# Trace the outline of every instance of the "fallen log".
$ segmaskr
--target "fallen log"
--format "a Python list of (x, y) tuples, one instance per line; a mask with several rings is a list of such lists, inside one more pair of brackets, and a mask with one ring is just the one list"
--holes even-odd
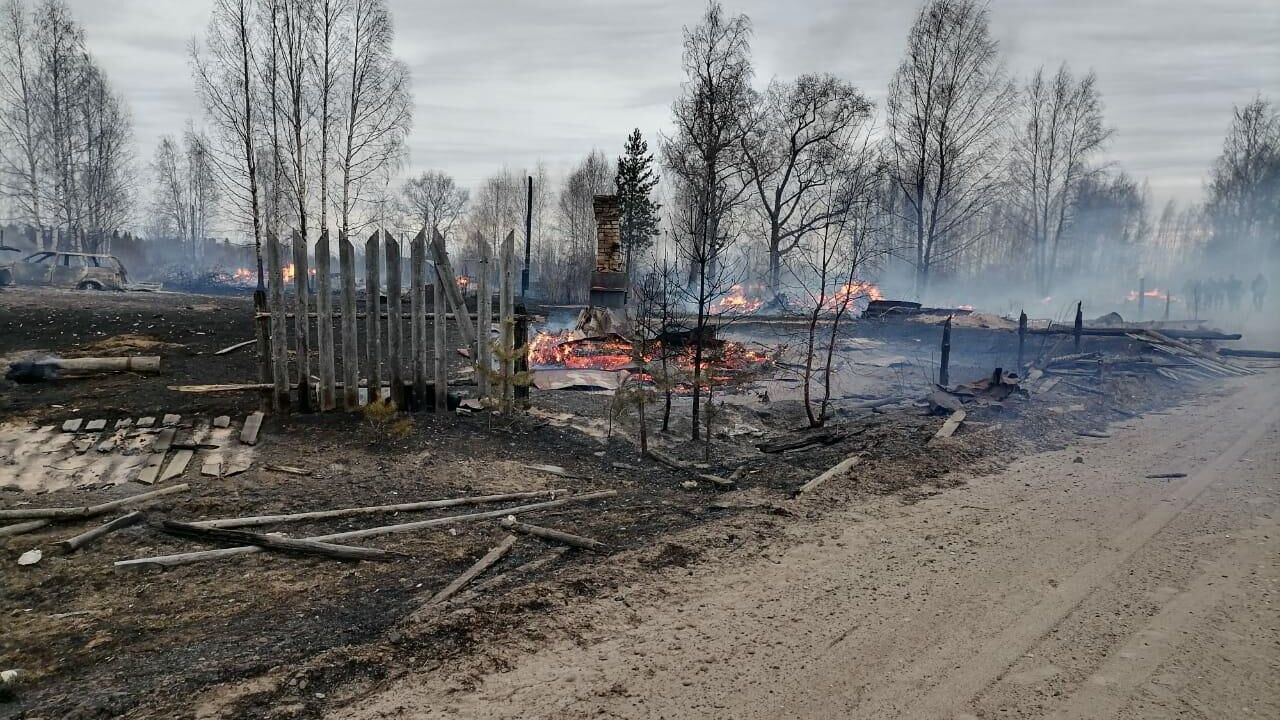
[[(1183, 340), (1240, 340), (1243, 335), (1204, 330), (1163, 329), (1158, 332), (1168, 337)], [(1080, 334), (1084, 336), (1113, 337), (1124, 336), (1131, 333), (1146, 332), (1156, 332), (1145, 328), (1123, 327), (1083, 327)], [(1027, 334), (1038, 335), (1074, 335), (1074, 327), (1051, 325), (1050, 327), (1029, 329)]]
[[(190, 523), (195, 526), (205, 528), (226, 528), (245, 527), (323, 519), (342, 518), (376, 514), (420, 511), (465, 505), (493, 503), (547, 496), (554, 498), (559, 494), (569, 493), (565, 488), (550, 490), (528, 491), (482, 496), (477, 496), (386, 505), (327, 510), (287, 514), (210, 520)], [(271, 466), (283, 470), (283, 466)]]
[(508, 534), (501, 542), (447, 586), (435, 594), (428, 602), (427, 606), (434, 606), (446, 602), (460, 590), (486, 570), (501, 560), (511, 549), (517, 541), (517, 536)]
[(1218, 354), (1222, 356), (1231, 357), (1257, 358), (1264, 359), (1280, 359), (1280, 352), (1272, 351), (1222, 348), (1218, 350)]
[(1106, 439), (1111, 437), (1111, 434), (1094, 431), (1076, 431), (1075, 435), (1086, 437), (1102, 439)]
[(523, 523), (510, 516), (501, 520), (500, 524), (504, 529), (541, 538), (550, 541), (595, 552), (604, 552), (608, 547), (603, 543), (589, 538), (539, 526)]
[(36, 530), (51, 524), (53, 520), (45, 519), (37, 519), (33, 520), (4, 526), (0, 526), (0, 537), (15, 536)]
[(145, 518), (145, 514), (140, 511), (134, 511), (114, 519), (86, 532), (55, 543), (62, 553), (69, 554), (117, 530), (136, 524)]
[(161, 358), (157, 356), (133, 356), (131, 357), (108, 357), (64, 358), (48, 361), (62, 371), (77, 373), (117, 372), (131, 371), (136, 372), (159, 372), (161, 368)]
[[(519, 513), (530, 512), (562, 506), (566, 504), (617, 496), (617, 491), (607, 490), (539, 503), (491, 511), (350, 531), (306, 538), (313, 541), (324, 542), (353, 539), (414, 531), (459, 523), (493, 519)], [(173, 567), (205, 561), (261, 552), (262, 548), (254, 545), (244, 546), (119, 561), (114, 562), (115, 567), (128, 568), (152, 566)]]
[(529, 469), (554, 475), (568, 479), (587, 479), (585, 477), (571, 473), (563, 467), (553, 465), (533, 464), (522, 463), (521, 466)]
[(1188, 477), (1186, 473), (1178, 472), (1171, 472), (1169, 473), (1161, 473), (1149, 474), (1145, 476), (1148, 479), (1175, 479)]
[(848, 437), (848, 433), (828, 429), (821, 432), (807, 434), (799, 437), (769, 440), (763, 441), (755, 445), (761, 453), (774, 454), (804, 448), (814, 444), (832, 445)]
[(799, 497), (805, 493), (810, 492), (822, 484), (835, 477), (846, 473), (861, 461), (861, 455), (853, 455), (805, 483), (793, 493), (793, 497)]
[[(234, 546), (248, 544), (264, 549), (285, 553), (305, 555), (314, 555), (336, 559), (351, 560), (380, 560), (403, 555), (378, 549), (334, 544), (316, 540), (291, 538), (248, 531), (204, 528), (166, 518), (160, 525), (164, 532), (181, 537)], [(163, 562), (153, 558), (153, 565), (164, 566)]]
[(680, 460), (660, 450), (654, 448), (650, 448), (645, 451), (645, 454), (662, 464), (677, 470), (692, 471), (696, 472), (696, 468), (691, 464)]
[(59, 520), (89, 518), (108, 513), (117, 509), (149, 501), (162, 496), (189, 490), (190, 486), (184, 483), (92, 506), (51, 508), (29, 508), (0, 510), (0, 519), (16, 519), (41, 518)]
[(735, 484), (734, 480), (724, 478), (714, 475), (706, 473), (699, 473), (697, 476), (698, 478), (711, 483), (721, 489), (729, 489), (733, 488)]

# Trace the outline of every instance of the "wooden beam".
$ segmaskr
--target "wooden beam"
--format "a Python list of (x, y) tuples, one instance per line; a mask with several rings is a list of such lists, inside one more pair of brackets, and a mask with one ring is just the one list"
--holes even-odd
[(520, 522), (513, 517), (508, 517), (500, 521), (500, 525), (504, 528), (511, 531), (538, 537), (542, 539), (595, 552), (604, 552), (608, 546), (603, 543), (593, 539), (548, 528)]
[(0, 510), (0, 519), (28, 519), (35, 518), (63, 520), (95, 517), (121, 508), (140, 504), (164, 496), (189, 490), (190, 486), (186, 483), (159, 489), (95, 505), (79, 507), (35, 508), (27, 508)]
[(854, 455), (847, 458), (831, 468), (810, 480), (803, 485), (794, 492), (793, 497), (798, 497), (806, 493), (811, 492), (824, 483), (833, 478), (847, 473), (851, 469), (859, 463), (862, 459), (861, 455)]
[(135, 524), (143, 520), (146, 516), (140, 511), (134, 511), (114, 519), (88, 531), (55, 543), (58, 548), (65, 554), (69, 554), (115, 531)]
[(447, 586), (435, 594), (428, 602), (427, 606), (435, 606), (445, 602), (478, 576), (498, 562), (508, 553), (517, 541), (517, 536), (509, 534), (498, 544)]
[[(432, 229), (431, 248), (438, 274), (447, 279), (444, 286), (449, 304), (457, 318), (459, 330), (464, 347), (472, 347), (476, 340), (476, 328), (472, 321), (465, 304), (465, 299), (456, 283), (456, 276), (448, 256), (445, 240), (438, 230)], [(442, 303), (434, 308), (436, 312), (442, 312), (444, 308)]]

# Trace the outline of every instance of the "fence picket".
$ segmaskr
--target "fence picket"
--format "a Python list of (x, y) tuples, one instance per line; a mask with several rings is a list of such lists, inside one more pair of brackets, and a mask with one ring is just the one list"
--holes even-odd
[(298, 381), (298, 404), (301, 411), (311, 410), (311, 388), (309, 306), (309, 267), (308, 254), (305, 237), (295, 230), (292, 236), (292, 249), (294, 272), (296, 365)]
[[(446, 286), (453, 284), (453, 276), (443, 265), (437, 264), (435, 268), (435, 277), (433, 301), (435, 311), (433, 321), (434, 330), (433, 345), (434, 377), (434, 411), (438, 413), (447, 412), (447, 389), (448, 385), (447, 370), (447, 314), (442, 311), (446, 303)], [(465, 314), (455, 314), (457, 318), (465, 317)]]
[(475, 358), (476, 366), (476, 376), (479, 394), (483, 398), (490, 397), (490, 376), (492, 369), (491, 351), (492, 317), (492, 293), (490, 287), (490, 278), (492, 253), (488, 239), (481, 238), (477, 244), (480, 248), (477, 307), (477, 325)]
[(380, 270), (381, 257), (379, 241), (379, 232), (375, 231), (368, 240), (365, 247), (366, 301), (366, 338), (368, 366), (367, 393), (369, 403), (381, 399), (381, 369), (382, 365), (380, 327), (381, 293)]
[(414, 407), (419, 409), (425, 406), (426, 396), (427, 357), (425, 307), (426, 294), (425, 275), (425, 232), (419, 232), (410, 243), (411, 285), (411, 362), (413, 377), (413, 391)]
[(334, 409), (336, 405), (336, 386), (332, 306), (332, 292), (330, 272), (331, 262), (329, 234), (326, 228), (321, 234), (315, 248), (317, 336), (320, 385), (320, 410), (325, 411)]
[(502, 351), (500, 355), (502, 380), (501, 387), (501, 405), (504, 412), (511, 412), (514, 396), (514, 322), (513, 318), (514, 304), (514, 231), (510, 231), (503, 241), (500, 262), (500, 334)]
[(284, 297), (284, 284), (279, 241), (273, 234), (267, 238), (267, 265), (268, 305), (271, 316), (270, 326), (273, 386), (273, 408), (279, 412), (288, 412), (291, 404), (288, 366), (287, 314)]
[(359, 406), (358, 390), (359, 374), (356, 299), (356, 276), (354, 254), (354, 247), (344, 232), (339, 233), (339, 261), (341, 277), (341, 305), (343, 388), (343, 406), (348, 411), (356, 411)]
[[(431, 248), (440, 274), (447, 280), (444, 286), (448, 301), (456, 317), (463, 344), (466, 348), (474, 345), (476, 337), (476, 330), (468, 311), (462, 294), (455, 281), (456, 276), (449, 259), (444, 239), (438, 231), (433, 229)], [(441, 306), (437, 305), (434, 310), (441, 313)]]
[[(404, 408), (403, 344), (402, 322), (388, 322), (387, 329), (388, 343), (387, 360), (389, 368), (390, 385), (390, 397), (397, 408)], [(387, 276), (386, 281), (389, 317), (399, 318), (403, 314), (402, 303), (401, 271), (402, 273), (400, 244), (391, 234), (383, 232)]]

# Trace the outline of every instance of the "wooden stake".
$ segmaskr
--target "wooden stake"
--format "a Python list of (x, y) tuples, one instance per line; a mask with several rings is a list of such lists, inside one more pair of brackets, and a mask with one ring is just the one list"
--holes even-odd
[[(561, 499), (498, 510), (350, 531), (307, 538), (313, 541), (324, 542), (372, 537), (390, 534), (407, 532), (462, 523), (493, 519), (508, 515), (553, 508), (568, 504), (616, 496), (616, 491), (609, 490), (579, 495)], [(255, 545), (244, 546), (129, 560), (116, 561), (113, 565), (125, 568), (155, 565), (170, 567), (261, 552), (262, 548)]]
[[(449, 304), (457, 318), (459, 332), (464, 346), (469, 347), (474, 346), (476, 339), (476, 329), (466, 307), (465, 300), (455, 281), (456, 276), (448, 256), (445, 241), (437, 229), (432, 230), (431, 248), (435, 263), (438, 268), (438, 273), (446, 279), (445, 288)], [(438, 313), (443, 311), (443, 306), (437, 305), (433, 310)]]
[(410, 339), (414, 406), (417, 410), (425, 407), (427, 362), (425, 309), (426, 288), (425, 261), (425, 236), (422, 231), (411, 241), (410, 249), (411, 302)]
[(608, 546), (596, 540), (552, 529), (520, 522), (513, 517), (508, 517), (500, 521), (501, 526), (508, 530), (534, 536), (554, 542), (596, 552), (604, 552)]
[(140, 511), (134, 511), (114, 519), (86, 532), (58, 542), (54, 544), (65, 554), (69, 554), (117, 530), (136, 524), (145, 518), (145, 514)]
[[(403, 365), (403, 326), (399, 320), (390, 320), (387, 325), (387, 360), (389, 368), (390, 386), (390, 398), (397, 408), (405, 409)], [(402, 313), (402, 288), (401, 283), (402, 273), (400, 244), (391, 234), (383, 232), (387, 275), (386, 282), (388, 301), (388, 314), (393, 318), (399, 318)]]
[(309, 264), (306, 238), (295, 230), (292, 235), (292, 249), (294, 269), (295, 304), (295, 330), (296, 364), (298, 391), (298, 405), (300, 410), (307, 412), (312, 409), (310, 351), (309, 295)]
[(190, 486), (186, 483), (159, 489), (96, 505), (79, 507), (41, 508), (28, 508), (0, 510), (0, 519), (23, 519), (36, 518), (61, 520), (93, 517), (113, 511), (120, 508), (147, 502), (159, 497), (189, 490)]
[(288, 412), (291, 404), (288, 362), (287, 323), (284, 296), (280, 245), (275, 235), (270, 235), (267, 240), (268, 285), (269, 289), (268, 300), (271, 316), (270, 326), (271, 334), (270, 342), (272, 359), (273, 397), (272, 408), (278, 412)]
[[(433, 343), (434, 395), (434, 410), (438, 413), (448, 412), (447, 397), (447, 356), (448, 350), (446, 321), (443, 307), (446, 302), (445, 287), (452, 285), (452, 278), (444, 272), (444, 267), (438, 264), (435, 267), (435, 277), (433, 301), (434, 316), (433, 325)], [(459, 318), (466, 317), (464, 309)]]
[(336, 384), (333, 325), (331, 276), (331, 255), (329, 234), (326, 228), (321, 234), (315, 249), (317, 298), (316, 302), (318, 358), (320, 385), (320, 411), (334, 410), (336, 406)]
[(369, 390), (369, 402), (380, 400), (382, 359), (381, 352), (380, 323), (381, 290), (380, 273), (381, 254), (379, 243), (380, 232), (375, 231), (367, 241), (365, 246), (366, 304), (366, 351), (368, 366), (367, 386)]
[(491, 347), (492, 323), (492, 291), (490, 285), (491, 263), (492, 253), (488, 239), (482, 239), (479, 243), (480, 250), (478, 283), (476, 341), (476, 357), (477, 370), (476, 375), (478, 391), (481, 398), (490, 397), (490, 383), (492, 371)]
[(343, 232), (339, 235), (339, 259), (341, 278), (341, 306), (343, 394), (343, 408), (350, 412), (358, 409), (359, 359), (356, 310), (356, 275), (353, 245)]
[(493, 548), (446, 587), (435, 594), (428, 602), (428, 606), (438, 605), (445, 602), (478, 576), (498, 562), (511, 550), (517, 540), (516, 535), (507, 535), (498, 545)]
[(546, 496), (553, 498), (570, 491), (563, 489), (551, 490), (529, 491), (483, 496), (478, 496), (364, 507), (317, 511), (289, 514), (223, 519), (202, 521), (191, 523), (200, 527), (222, 528), (249, 527), (303, 521), (352, 517), (379, 514), (420, 511), (459, 506), (503, 502)]

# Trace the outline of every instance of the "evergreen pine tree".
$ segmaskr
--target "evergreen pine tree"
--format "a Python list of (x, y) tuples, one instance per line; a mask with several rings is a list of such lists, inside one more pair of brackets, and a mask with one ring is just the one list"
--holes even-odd
[(627, 272), (631, 271), (633, 254), (641, 253), (650, 247), (658, 233), (660, 204), (652, 200), (650, 193), (658, 182), (658, 177), (653, 168), (653, 157), (638, 128), (628, 137), (623, 156), (618, 159), (616, 182), (621, 211), (620, 232), (626, 254)]

